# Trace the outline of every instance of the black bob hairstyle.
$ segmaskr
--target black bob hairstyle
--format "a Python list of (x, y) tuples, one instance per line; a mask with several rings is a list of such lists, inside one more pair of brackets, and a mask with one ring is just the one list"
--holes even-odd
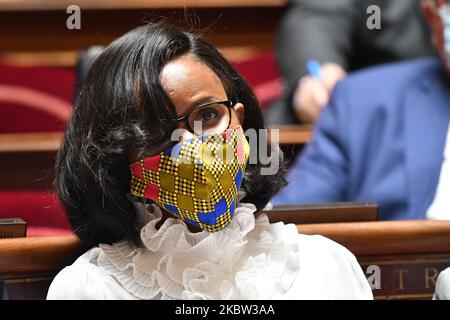
[[(161, 86), (159, 76), (162, 69), (169, 61), (187, 53), (192, 54), (214, 71), (220, 79), (229, 98), (245, 105), (243, 129), (263, 129), (265, 125), (257, 100), (250, 87), (226, 60), (216, 48), (204, 41), (196, 34), (184, 31), (163, 22), (144, 25), (132, 30), (108, 45), (93, 63), (76, 99), (72, 115), (67, 127), (63, 144), (57, 156), (55, 187), (74, 231), (85, 244), (92, 246), (101, 243), (111, 243), (125, 239), (135, 246), (141, 246), (137, 212), (129, 197), (131, 176), (130, 171), (130, 154), (141, 156), (171, 136), (173, 123), (166, 120), (176, 118), (175, 107)], [(240, 201), (254, 204), (260, 212), (270, 199), (285, 183), (282, 169), (274, 175), (260, 175), (261, 163), (247, 166), (242, 187), (246, 192), (246, 197)], [(280, 168), (284, 167), (283, 156), (280, 150), (275, 156), (279, 158)]]

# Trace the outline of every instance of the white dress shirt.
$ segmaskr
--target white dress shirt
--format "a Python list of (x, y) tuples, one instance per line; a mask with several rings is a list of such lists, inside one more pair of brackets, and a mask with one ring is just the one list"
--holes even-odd
[(426, 215), (427, 219), (440, 220), (450, 220), (450, 125), (449, 127), (446, 139), (446, 144), (444, 149), (443, 160), (439, 180), (434, 199), (432, 203), (428, 209)]
[(254, 205), (241, 203), (237, 208), (232, 222), (225, 229), (212, 233), (205, 232), (191, 233), (180, 219), (168, 218), (157, 230), (155, 226), (162, 214), (157, 209), (155, 215), (148, 213), (149, 220), (140, 231), (144, 248), (133, 248), (125, 241), (110, 245), (101, 245), (90, 250), (77, 259), (72, 265), (65, 268), (55, 277), (49, 289), (47, 299), (270, 299), (372, 299), (373, 295), (369, 284), (354, 255), (338, 243), (318, 235), (299, 235), (295, 225), (280, 222), (271, 224), (264, 213), (255, 218), (254, 213), (256, 209)]
[(435, 291), (433, 298), (435, 300), (450, 300), (450, 267), (446, 269), (442, 271), (441, 271), (437, 279)]

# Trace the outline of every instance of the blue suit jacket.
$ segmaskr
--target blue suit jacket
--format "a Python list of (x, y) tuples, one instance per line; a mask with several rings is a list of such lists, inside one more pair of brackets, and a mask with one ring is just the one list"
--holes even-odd
[(296, 161), (288, 175), (289, 185), (271, 200), (275, 204), (316, 203), (346, 201), (373, 201), (380, 205), (380, 220), (424, 219), (426, 212), (434, 197), (439, 178), (450, 115), (450, 87), (448, 77), (438, 59), (428, 58), (393, 64), (368, 69), (353, 74), (336, 86), (329, 103), (325, 108), (316, 126), (313, 139)]

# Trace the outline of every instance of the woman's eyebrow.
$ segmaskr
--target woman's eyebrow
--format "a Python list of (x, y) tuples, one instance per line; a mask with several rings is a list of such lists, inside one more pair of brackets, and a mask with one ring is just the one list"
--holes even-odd
[(211, 102), (218, 101), (222, 101), (227, 99), (220, 99), (219, 97), (213, 96), (206, 96), (201, 98), (200, 98), (193, 102), (191, 106), (188, 110), (185, 111), (181, 117), (182, 117), (186, 115), (192, 110), (204, 104)]
[(218, 97), (212, 96), (207, 96), (196, 100), (192, 105), (190, 109), (196, 108), (197, 107), (203, 104), (215, 101), (221, 101)]

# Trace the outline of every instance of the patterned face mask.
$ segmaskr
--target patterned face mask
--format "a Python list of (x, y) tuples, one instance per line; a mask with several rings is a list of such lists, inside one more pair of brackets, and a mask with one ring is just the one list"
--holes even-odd
[(222, 133), (204, 136), (196, 136), (192, 139), (179, 142), (170, 148), (157, 155), (140, 160), (131, 165), (132, 178), (131, 183), (131, 193), (138, 197), (143, 197), (151, 200), (159, 206), (167, 210), (186, 222), (209, 232), (216, 232), (226, 227), (233, 219), (238, 194), (243, 178), (250, 151), (250, 147), (244, 135), (242, 127), (237, 127), (228, 129)]

